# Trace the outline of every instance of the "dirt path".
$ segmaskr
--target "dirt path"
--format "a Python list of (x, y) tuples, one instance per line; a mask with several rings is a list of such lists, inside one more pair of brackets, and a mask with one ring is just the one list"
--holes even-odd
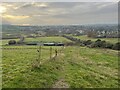
[[(63, 68), (61, 74), (62, 72), (60, 79), (57, 80), (52, 86), (52, 88), (69, 88), (70, 87), (68, 83), (65, 81), (64, 77), (65, 73), (64, 75), (65, 71), (65, 67)], [(60, 58), (65, 56), (64, 52), (62, 52), (58, 54), (57, 58), (59, 58), (60, 60)]]

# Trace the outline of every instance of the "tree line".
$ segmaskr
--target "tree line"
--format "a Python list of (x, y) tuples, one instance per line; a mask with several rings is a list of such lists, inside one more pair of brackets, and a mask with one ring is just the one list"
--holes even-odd
[(116, 50), (120, 50), (120, 42), (115, 43), (115, 44), (107, 42), (104, 40), (98, 39), (95, 41), (87, 40), (83, 40), (70, 36), (63, 35), (63, 37), (64, 37), (76, 43), (74, 45), (76, 44), (82, 46), (86, 46), (92, 48), (106, 48)]

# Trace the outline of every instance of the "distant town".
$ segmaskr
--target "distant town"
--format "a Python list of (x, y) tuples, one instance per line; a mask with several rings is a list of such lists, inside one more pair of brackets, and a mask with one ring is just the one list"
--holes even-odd
[(75, 36), (86, 35), (89, 37), (98, 38), (116, 38), (120, 37), (118, 29), (118, 26), (115, 24), (99, 24), (95, 25), (53, 25), (37, 26), (28, 26), (12, 25), (2, 25), (2, 39), (9, 39), (20, 38), (22, 34), (24, 36), (25, 36), (29, 38), (29, 37), (33, 37), (48, 36), (58, 36), (66, 34), (70, 34)]

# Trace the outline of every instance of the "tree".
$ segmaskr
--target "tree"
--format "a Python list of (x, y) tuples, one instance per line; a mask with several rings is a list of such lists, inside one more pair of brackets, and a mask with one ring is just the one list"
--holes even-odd
[(105, 42), (107, 41), (102, 41), (99, 39), (97, 39), (93, 44), (92, 42), (91, 47), (97, 47), (106, 48), (107, 43)]
[(7, 43), (10, 45), (12, 45), (16, 44), (16, 41), (15, 40), (11, 40)]
[(91, 40), (86, 40), (88, 41), (84, 41), (85, 46), (86, 45), (88, 45), (92, 44), (92, 41)]
[(97, 39), (94, 44), (95, 47), (101, 47), (102, 45), (101, 40), (99, 39)]
[(114, 44), (112, 48), (112, 49), (116, 50), (120, 50), (120, 42), (119, 42), (115, 44)]
[(106, 43), (106, 48), (112, 49), (113, 45), (112, 43)]

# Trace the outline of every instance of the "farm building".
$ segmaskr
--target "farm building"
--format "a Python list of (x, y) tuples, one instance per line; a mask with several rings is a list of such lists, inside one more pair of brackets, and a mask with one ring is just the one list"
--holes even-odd
[(25, 45), (35, 45), (48, 46), (64, 46), (64, 44), (62, 43), (52, 43), (54, 42), (46, 43), (38, 43), (34, 42), (30, 42)]
[(44, 46), (64, 46), (64, 44), (62, 43), (43, 43)]
[(55, 43), (43, 43), (44, 46), (55, 46)]

